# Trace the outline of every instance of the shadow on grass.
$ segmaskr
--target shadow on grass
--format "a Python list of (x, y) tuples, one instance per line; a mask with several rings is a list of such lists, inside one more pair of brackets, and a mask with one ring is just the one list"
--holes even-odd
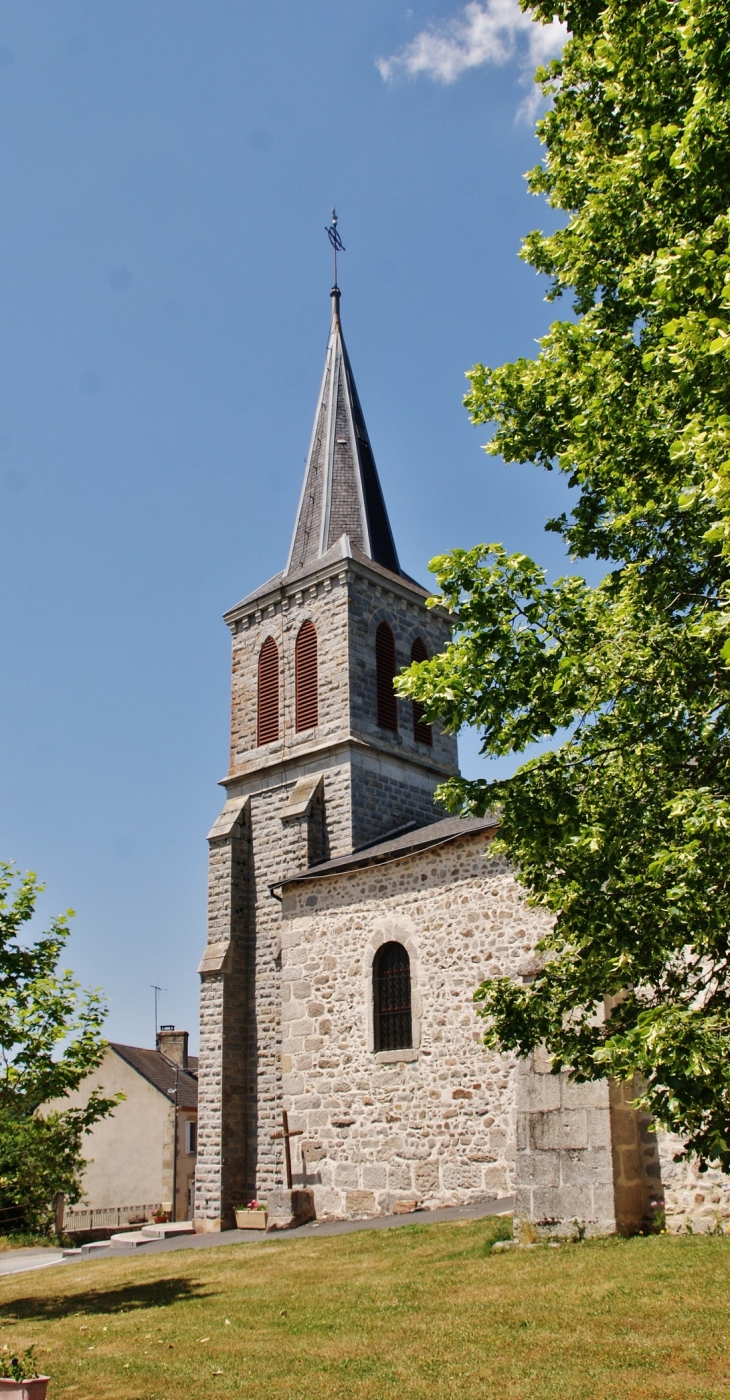
[(103, 1290), (90, 1290), (54, 1296), (21, 1298), (0, 1306), (0, 1317), (10, 1320), (32, 1319), (47, 1320), (79, 1315), (108, 1315), (167, 1307), (177, 1302), (202, 1299), (214, 1296), (214, 1292), (193, 1280), (168, 1278), (149, 1283), (134, 1284)]

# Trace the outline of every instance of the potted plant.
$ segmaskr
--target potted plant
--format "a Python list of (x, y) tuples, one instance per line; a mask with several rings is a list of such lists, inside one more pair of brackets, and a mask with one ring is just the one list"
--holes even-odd
[(267, 1226), (268, 1215), (266, 1203), (253, 1200), (245, 1207), (235, 1208), (236, 1225), (238, 1229), (255, 1229), (266, 1230)]
[[(39, 1374), (35, 1356), (35, 1348), (30, 1345), (22, 1355), (13, 1356), (8, 1367), (9, 1375), (0, 1377), (0, 1396), (13, 1396), (17, 1400), (45, 1400), (49, 1377)], [(6, 1364), (0, 1360), (0, 1367)]]

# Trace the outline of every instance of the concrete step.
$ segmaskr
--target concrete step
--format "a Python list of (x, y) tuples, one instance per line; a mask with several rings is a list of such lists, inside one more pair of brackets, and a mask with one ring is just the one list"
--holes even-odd
[(84, 1244), (80, 1247), (83, 1254), (94, 1252), (108, 1248), (110, 1241), (108, 1240), (100, 1240)]
[(192, 1221), (180, 1221), (176, 1222), (168, 1222), (157, 1224), (150, 1224), (143, 1226), (141, 1231), (147, 1238), (164, 1239), (181, 1235), (194, 1234), (194, 1226)]
[[(121, 1244), (136, 1247), (151, 1243), (155, 1237), (146, 1234), (140, 1230), (135, 1231), (128, 1231), (122, 1232), (112, 1235), (108, 1242), (101, 1242), (101, 1246), (105, 1247), (109, 1244)], [(84, 1247), (92, 1249), (99, 1246), (92, 1245)]]

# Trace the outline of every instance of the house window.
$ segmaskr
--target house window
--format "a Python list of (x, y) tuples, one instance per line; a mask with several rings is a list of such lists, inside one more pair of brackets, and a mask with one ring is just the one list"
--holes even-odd
[(317, 633), (313, 623), (307, 619), (298, 632), (295, 648), (296, 732), (311, 729), (318, 724), (318, 678)]
[(377, 951), (373, 966), (373, 982), (375, 1051), (386, 1051), (412, 1048), (411, 986), (409, 957), (405, 948), (397, 942), (387, 942)]
[(184, 1127), (184, 1149), (186, 1154), (196, 1154), (197, 1150), (197, 1124), (195, 1120), (185, 1120)]
[(387, 622), (382, 621), (378, 627), (376, 634), (377, 711), (377, 722), (380, 727), (396, 732), (398, 728), (397, 713), (397, 702), (393, 686), (393, 682), (396, 672), (396, 653), (394, 636)]
[(267, 744), (279, 738), (279, 652), (276, 643), (272, 637), (268, 637), (261, 648), (258, 667), (258, 746)]
[[(415, 700), (412, 704), (413, 718), (413, 734), (416, 741), (431, 746), (433, 742), (432, 729), (431, 725), (423, 721), (423, 706)], [(411, 649), (411, 663), (429, 660), (426, 647), (422, 639), (418, 636), (413, 643)]]

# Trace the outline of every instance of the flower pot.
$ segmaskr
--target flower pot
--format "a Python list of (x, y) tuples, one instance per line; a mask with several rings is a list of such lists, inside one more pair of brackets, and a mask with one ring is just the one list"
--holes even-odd
[(14, 1397), (14, 1400), (45, 1400), (48, 1383), (50, 1378), (46, 1376), (39, 1376), (34, 1378), (18, 1381), (8, 1378), (0, 1377), (0, 1397)]
[(236, 1225), (238, 1229), (250, 1229), (267, 1230), (268, 1212), (265, 1210), (253, 1210), (243, 1209), (235, 1211)]

